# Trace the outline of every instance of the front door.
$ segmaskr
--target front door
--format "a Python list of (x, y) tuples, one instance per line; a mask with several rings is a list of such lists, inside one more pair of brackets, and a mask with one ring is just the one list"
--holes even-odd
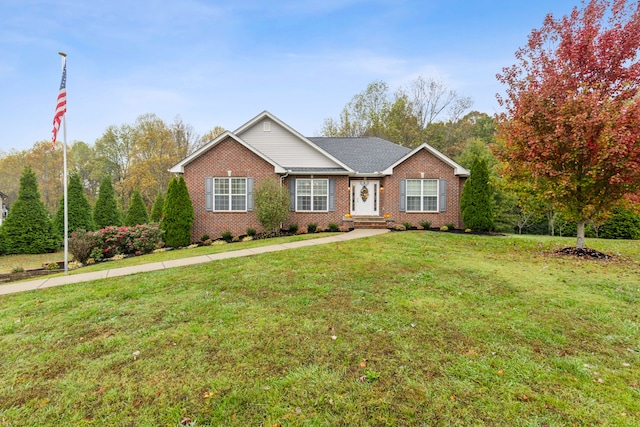
[(379, 216), (379, 181), (375, 180), (351, 180), (351, 214), (355, 216)]

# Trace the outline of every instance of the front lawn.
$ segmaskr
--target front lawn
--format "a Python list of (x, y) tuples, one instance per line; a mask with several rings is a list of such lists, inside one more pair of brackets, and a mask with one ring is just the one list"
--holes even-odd
[(165, 426), (384, 425), (635, 426), (640, 416), (640, 251), (638, 242), (588, 239), (587, 245), (617, 256), (612, 262), (553, 256), (552, 250), (573, 244), (575, 239), (523, 236), (493, 237), (415, 231), (285, 251), (0, 297), (0, 426), (69, 426), (98, 425)]

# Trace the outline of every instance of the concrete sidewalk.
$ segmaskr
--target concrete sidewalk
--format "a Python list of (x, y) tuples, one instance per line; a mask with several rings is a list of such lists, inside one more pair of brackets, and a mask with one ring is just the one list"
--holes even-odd
[(54, 277), (22, 282), (13, 284), (0, 285), (0, 295), (47, 288), (69, 284), (116, 277), (177, 267), (186, 266), (230, 258), (242, 257), (309, 246), (345, 241), (378, 235), (389, 231), (385, 229), (357, 229), (350, 232), (322, 238), (265, 246), (261, 247), (179, 259), (127, 267), (115, 268), (107, 270)]

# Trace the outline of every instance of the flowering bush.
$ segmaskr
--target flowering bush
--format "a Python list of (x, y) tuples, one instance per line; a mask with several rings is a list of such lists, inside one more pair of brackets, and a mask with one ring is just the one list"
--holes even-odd
[(70, 250), (75, 260), (85, 263), (89, 257), (93, 258), (97, 261), (108, 258), (112, 258), (117, 255), (125, 255), (149, 253), (157, 247), (162, 245), (161, 238), (162, 232), (157, 223), (151, 223), (127, 227), (109, 226), (95, 232), (88, 232), (81, 230), (72, 234), (69, 244)]

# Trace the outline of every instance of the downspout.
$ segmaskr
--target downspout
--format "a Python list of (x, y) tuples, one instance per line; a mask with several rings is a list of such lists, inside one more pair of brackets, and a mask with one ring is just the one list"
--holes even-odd
[[(284, 179), (288, 177), (289, 176), (289, 172), (287, 169), (287, 172), (283, 175), (280, 176), (280, 184), (281, 188), (283, 187), (283, 183)], [(283, 223), (280, 223), (280, 229), (284, 228), (283, 227)]]

